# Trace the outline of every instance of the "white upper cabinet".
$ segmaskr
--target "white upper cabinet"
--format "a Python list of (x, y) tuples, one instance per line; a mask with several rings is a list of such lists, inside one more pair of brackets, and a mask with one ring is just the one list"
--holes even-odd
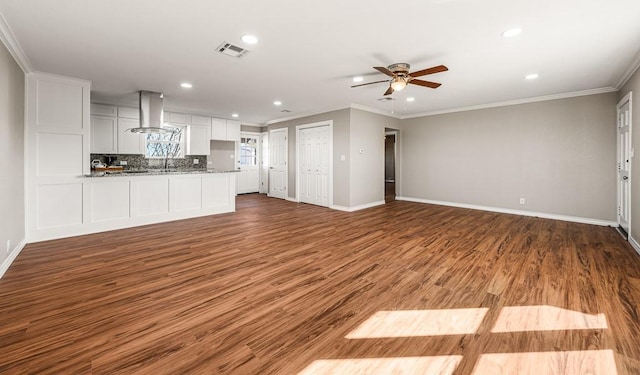
[(188, 135), (187, 152), (188, 155), (210, 155), (210, 126), (195, 125), (193, 124), (187, 127), (187, 131)]
[(227, 120), (227, 140), (231, 141), (235, 141), (239, 142), (240, 141), (241, 127), (240, 122), (236, 120)]
[(191, 115), (191, 124), (196, 125), (200, 125), (210, 127), (211, 125), (211, 117), (202, 116), (196, 115)]
[(227, 134), (227, 129), (226, 120), (224, 119), (212, 118), (211, 129), (211, 139), (214, 140), (226, 140)]
[(139, 120), (123, 118), (117, 118), (117, 132), (118, 130), (117, 139), (118, 139), (117, 146), (117, 154), (144, 154), (144, 146), (145, 148), (144, 139), (145, 141), (144, 134), (132, 133), (129, 129), (139, 127)]
[(90, 146), (90, 153), (117, 153), (117, 140), (118, 132), (117, 119), (116, 117), (108, 116), (95, 115), (91, 114), (90, 139), (91, 139)]
[(118, 108), (116, 106), (103, 104), (91, 103), (90, 109), (90, 113), (93, 115), (113, 116), (117, 116), (118, 112)]
[(138, 108), (126, 107), (118, 107), (118, 117), (134, 119), (138, 119), (139, 121), (140, 115), (140, 111)]
[(180, 113), (166, 112), (165, 110), (164, 115), (164, 122), (168, 123), (183, 124), (190, 124), (191, 122), (191, 115)]
[(211, 140), (240, 141), (240, 121), (212, 118), (211, 129)]

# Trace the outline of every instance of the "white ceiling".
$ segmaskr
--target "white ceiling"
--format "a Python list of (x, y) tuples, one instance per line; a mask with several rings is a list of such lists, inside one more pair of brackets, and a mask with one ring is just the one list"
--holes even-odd
[[(636, 62), (640, 46), (640, 0), (424, 0), (395, 2), (375, 0), (329, 0), (313, 2), (296, 0), (0, 0), (0, 11), (27, 58), (30, 69), (91, 80), (94, 98), (124, 104), (136, 104), (136, 92), (140, 89), (165, 92), (165, 107), (228, 118), (236, 111), (243, 123), (263, 124), (271, 120), (356, 105), (371, 107), (399, 117), (471, 106), (585, 90), (616, 87)], [(444, 63), (451, 70), (422, 78), (443, 83), (437, 90), (412, 85), (395, 94), (393, 103), (378, 102), (387, 87), (385, 83), (352, 89), (351, 76), (364, 75), (365, 82), (386, 79), (371, 68), (398, 62), (410, 62), (414, 71)], [(214, 52), (223, 40), (251, 50), (240, 60)], [(524, 30), (519, 36), (507, 39), (500, 36), (503, 31), (516, 26)], [(255, 34), (260, 42), (250, 47), (241, 42), (242, 34)], [(525, 74), (539, 73), (539, 80), (524, 81)], [(178, 85), (185, 80), (193, 84), (193, 89), (185, 90)], [(284, 102), (280, 108), (273, 105), (274, 99)], [(416, 98), (411, 104), (404, 100), (409, 96)], [(282, 109), (292, 110), (290, 114), (281, 113)]]

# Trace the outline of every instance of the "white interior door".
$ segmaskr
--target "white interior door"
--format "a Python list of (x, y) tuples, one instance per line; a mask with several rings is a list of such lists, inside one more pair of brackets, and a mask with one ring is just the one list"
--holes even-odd
[(286, 199), (287, 195), (288, 176), (287, 169), (288, 145), (288, 130), (287, 128), (270, 130), (269, 141), (270, 156), (269, 173), (269, 196), (284, 199)]
[(618, 172), (618, 180), (617, 184), (618, 188), (618, 225), (627, 233), (629, 233), (630, 217), (631, 219), (630, 206), (631, 178), (630, 174), (631, 170), (631, 159), (633, 151), (631, 148), (631, 93), (630, 93), (618, 103), (617, 111), (618, 117), (618, 126), (617, 130), (618, 140), (618, 158), (617, 162)]
[(328, 207), (329, 203), (330, 147), (330, 134), (329, 125), (299, 129), (298, 134), (299, 140), (298, 152), (299, 164), (298, 162), (299, 200), (304, 203), (308, 203)]
[(237, 193), (239, 194), (259, 192), (260, 174), (259, 166), (260, 152), (260, 134), (252, 133), (242, 132), (239, 144), (238, 161), (240, 171), (237, 178)]

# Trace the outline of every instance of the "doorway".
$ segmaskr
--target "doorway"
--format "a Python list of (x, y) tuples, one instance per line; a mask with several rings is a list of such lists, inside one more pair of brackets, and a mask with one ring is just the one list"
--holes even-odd
[(254, 193), (259, 192), (260, 186), (260, 139), (261, 138), (260, 133), (242, 132), (239, 145), (238, 160), (240, 173), (237, 176), (237, 194)]
[(632, 117), (631, 107), (632, 93), (630, 92), (617, 104), (617, 168), (618, 172), (617, 177), (617, 189), (618, 195), (617, 220), (620, 232), (626, 237), (628, 236), (631, 218), (631, 207), (630, 203), (631, 187), (631, 137)]
[(288, 128), (282, 128), (269, 131), (269, 196), (274, 198), (287, 199), (288, 174), (287, 166), (288, 152)]
[(396, 195), (396, 145), (397, 131), (387, 131), (385, 134), (385, 178), (384, 182), (385, 186), (385, 202), (390, 202), (395, 201)]

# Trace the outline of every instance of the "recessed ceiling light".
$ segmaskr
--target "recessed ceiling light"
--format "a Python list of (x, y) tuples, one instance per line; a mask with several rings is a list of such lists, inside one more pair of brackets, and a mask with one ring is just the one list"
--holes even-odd
[(503, 32), (501, 35), (506, 38), (514, 37), (518, 35), (522, 32), (522, 29), (520, 28), (513, 28)]
[(234, 118), (240, 117), (239, 116), (239, 114), (235, 113), (234, 112), (231, 116)]
[(357, 77), (353, 77), (353, 82), (361, 82), (363, 81), (363, 77), (361, 76), (355, 76)]
[(415, 98), (413, 97), (410, 97), (406, 98), (406, 101), (409, 102), (414, 102), (415, 100)]
[(282, 105), (282, 102), (281, 101), (275, 101), (272, 103), (276, 106), (278, 106)]
[(258, 40), (256, 36), (247, 34), (248, 35), (243, 35), (241, 39), (242, 39), (242, 41), (248, 44), (255, 44), (259, 41)]
[(539, 75), (535, 73), (531, 74), (529, 74), (525, 76), (525, 79), (528, 80), (534, 80), (540, 77), (539, 76)]
[(192, 88), (192, 84), (187, 82), (184, 82), (179, 85), (183, 88)]

